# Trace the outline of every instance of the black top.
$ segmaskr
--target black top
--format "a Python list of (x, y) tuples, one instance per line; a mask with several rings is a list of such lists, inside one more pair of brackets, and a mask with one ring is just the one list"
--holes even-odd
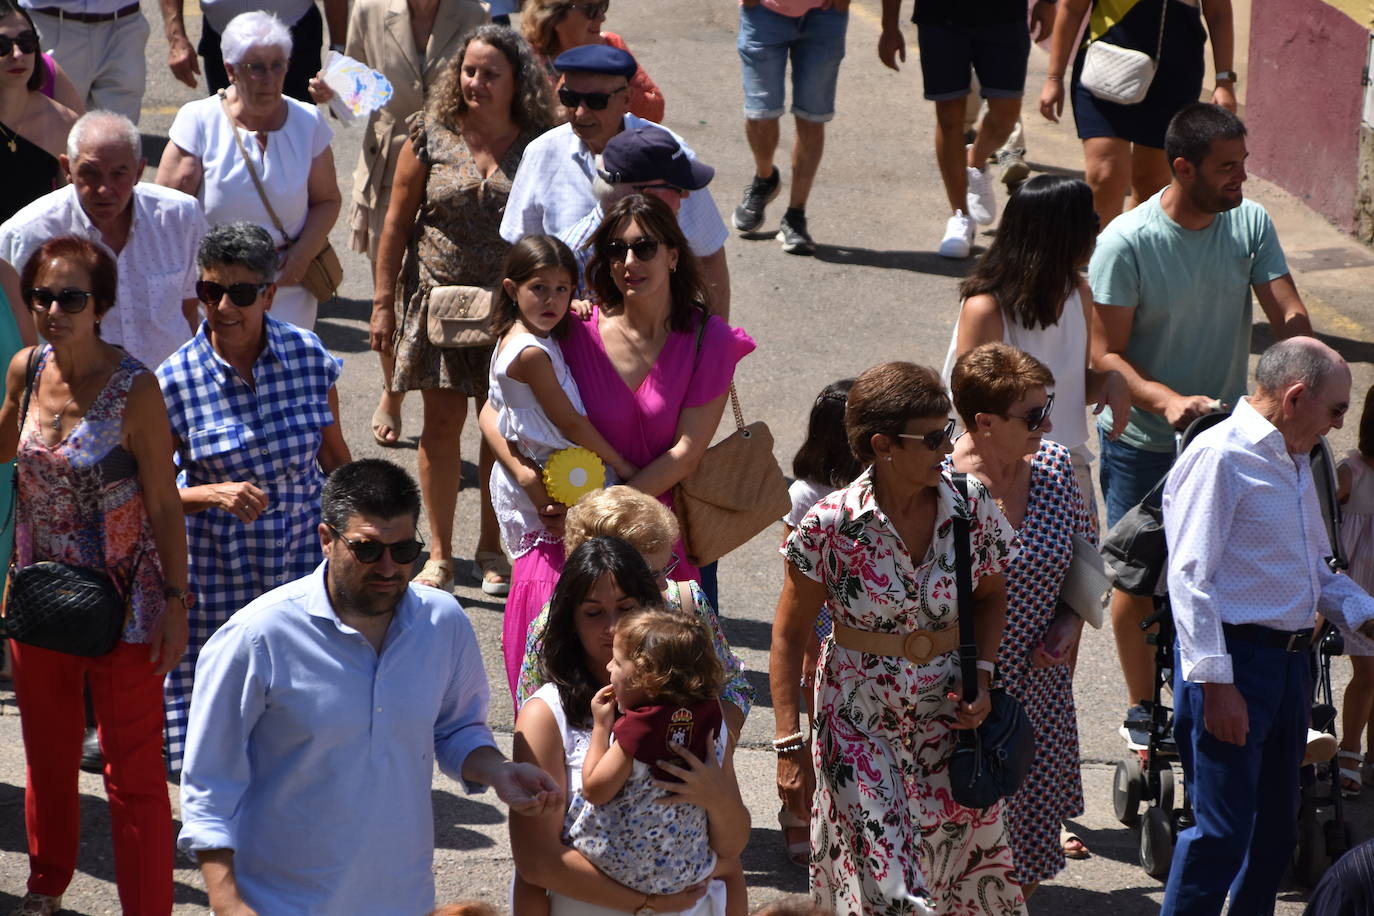
[[(6, 125), (0, 124), (0, 173), (6, 177), (0, 184), (0, 221), (7, 220), (25, 205), (53, 190), (60, 177), (58, 160), (47, 151), (15, 133)], [(18, 270), (23, 265), (15, 265)]]
[(1025, 0), (916, 0), (912, 21), (917, 24), (971, 26), (1001, 24), (1029, 19)]

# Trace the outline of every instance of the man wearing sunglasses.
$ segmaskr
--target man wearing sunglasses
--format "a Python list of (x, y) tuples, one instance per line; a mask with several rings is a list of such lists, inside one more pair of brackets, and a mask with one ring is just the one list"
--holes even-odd
[(195, 289), (195, 255), (208, 227), (201, 207), (194, 196), (139, 180), (146, 164), (139, 131), (128, 118), (110, 111), (91, 111), (77, 120), (68, 136), (67, 153), (58, 159), (71, 184), (33, 200), (0, 226), (0, 257), (20, 267), (41, 244), (54, 237), (74, 235), (102, 242), (115, 255), (118, 271), (117, 306), (105, 315), (100, 326), (103, 339), (125, 350), (153, 370), (195, 334), (200, 318)]
[[(629, 113), (629, 81), (638, 67), (630, 53), (608, 45), (591, 44), (568, 49), (552, 62), (561, 77), (558, 94), (569, 120), (529, 143), (514, 179), (501, 227), (501, 236), (512, 243), (529, 234), (562, 235), (595, 208), (598, 202), (592, 186), (597, 170), (596, 157), (602, 154), (611, 140), (623, 131), (643, 126), (667, 131), (687, 159), (695, 162), (695, 153), (674, 132)], [(714, 301), (728, 300), (729, 279), (724, 248), (729, 233), (708, 191), (703, 188), (680, 201), (679, 224), (702, 265)]]
[(411, 566), (424, 547), (415, 537), (421, 499), (412, 477), (392, 462), (368, 458), (336, 469), (322, 490), (319, 535), (325, 561), (312, 575), (269, 592), (233, 616), (205, 645), (199, 658), (182, 779), (183, 827), (177, 845), (198, 857), (212, 910), (218, 913), (422, 914), (434, 907), (432, 781), (434, 763), (473, 793), (488, 785), (517, 813), (539, 815), (562, 810), (563, 797), (549, 776), (533, 765), (506, 761), (487, 726), (488, 684), (473, 629), (452, 595), (410, 582)]

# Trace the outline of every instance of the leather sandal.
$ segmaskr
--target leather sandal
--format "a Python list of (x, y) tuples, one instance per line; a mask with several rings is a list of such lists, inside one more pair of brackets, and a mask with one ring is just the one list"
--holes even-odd
[(1364, 757), (1359, 751), (1340, 750), (1337, 755), (1338, 763), (1342, 761), (1350, 761), (1354, 763), (1354, 767), (1342, 765), (1339, 768), (1342, 796), (1346, 798), (1355, 798), (1360, 795), (1364, 784), (1362, 777), (1361, 768), (1364, 763)]
[[(388, 413), (379, 406), (374, 412), (370, 422), (371, 432), (374, 439), (378, 444), (384, 447), (393, 448), (401, 444), (402, 434), (402, 415)], [(391, 430), (395, 435), (396, 439), (387, 439), (379, 432), (383, 428)]]
[(453, 584), (453, 565), (451, 560), (441, 560), (430, 558), (425, 563), (419, 573), (414, 576), (412, 581), (442, 590), (451, 591)]
[[(795, 866), (806, 866), (810, 862), (811, 846), (809, 835), (809, 822), (794, 815), (784, 806), (778, 813), (778, 818), (788, 858)], [(801, 829), (804, 839), (798, 840), (789, 840), (789, 834)]]
[(1086, 845), (1079, 836), (1071, 832), (1065, 827), (1061, 826), (1060, 843), (1066, 859), (1081, 860), (1089, 858), (1091, 854)]
[(508, 595), (510, 590), (511, 566), (503, 552), (478, 550), (475, 554), (474, 560), (479, 572), (482, 592), (488, 595), (499, 597)]

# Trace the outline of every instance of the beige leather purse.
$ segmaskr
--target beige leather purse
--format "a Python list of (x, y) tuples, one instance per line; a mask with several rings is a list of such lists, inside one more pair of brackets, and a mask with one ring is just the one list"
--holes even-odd
[(442, 348), (463, 348), (492, 346), (497, 340), (490, 330), (495, 300), (492, 290), (483, 287), (452, 285), (435, 287), (427, 293), (427, 334), (432, 344)]

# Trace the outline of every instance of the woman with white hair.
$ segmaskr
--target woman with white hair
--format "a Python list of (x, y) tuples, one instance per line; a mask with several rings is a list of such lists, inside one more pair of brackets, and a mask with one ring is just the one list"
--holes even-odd
[[(178, 113), (169, 131), (169, 141), (158, 170), (157, 183), (198, 196), (211, 225), (245, 220), (260, 225), (271, 234), (281, 259), (272, 316), (307, 329), (313, 328), (318, 302), (301, 284), (307, 268), (328, 242), (328, 233), (340, 213), (341, 201), (330, 143), (333, 132), (318, 109), (282, 95), (291, 49), (290, 32), (278, 17), (257, 10), (234, 17), (222, 33), (221, 44), (231, 86), (218, 95), (188, 103)], [(257, 187), (259, 181), (272, 205), (270, 211)]]

